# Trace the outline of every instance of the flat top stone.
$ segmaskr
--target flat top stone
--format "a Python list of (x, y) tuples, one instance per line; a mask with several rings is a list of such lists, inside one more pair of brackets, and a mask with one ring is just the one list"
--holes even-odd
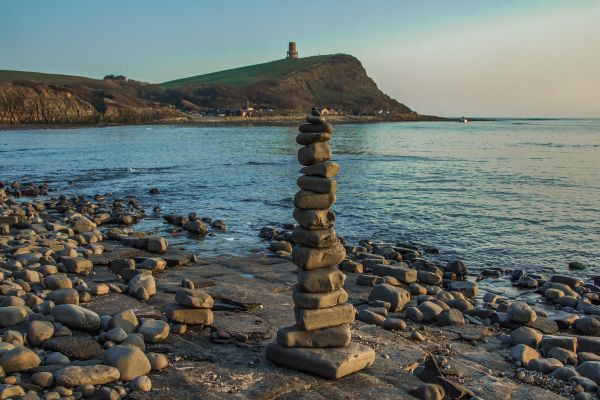
[(269, 360), (282, 366), (303, 371), (326, 378), (337, 379), (372, 365), (375, 359), (375, 351), (371, 348), (351, 341), (348, 346), (339, 348), (287, 348), (282, 346), (275, 342), (270, 342), (266, 348), (266, 355)]

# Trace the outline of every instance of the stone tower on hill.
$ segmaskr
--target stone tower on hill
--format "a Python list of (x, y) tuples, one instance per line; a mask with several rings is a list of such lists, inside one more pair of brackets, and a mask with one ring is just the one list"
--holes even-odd
[(297, 59), (298, 58), (298, 54), (296, 42), (289, 42), (289, 47), (287, 53), (287, 58)]

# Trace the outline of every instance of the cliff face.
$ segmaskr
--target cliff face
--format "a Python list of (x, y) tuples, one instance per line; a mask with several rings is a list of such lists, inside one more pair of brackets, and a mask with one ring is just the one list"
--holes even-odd
[(178, 122), (187, 120), (188, 116), (168, 105), (151, 102), (137, 97), (130, 87), (124, 88), (114, 83), (98, 81), (91, 87), (82, 83), (62, 85), (49, 84), (38, 82), (17, 80), (11, 83), (0, 82), (0, 124), (70, 124), (125, 123)]
[(67, 90), (58, 88), (52, 88), (44, 84), (18, 85), (0, 83), (0, 123), (11, 124), (60, 123), (75, 123), (88, 124), (97, 122), (98, 114), (92, 105), (80, 99)]

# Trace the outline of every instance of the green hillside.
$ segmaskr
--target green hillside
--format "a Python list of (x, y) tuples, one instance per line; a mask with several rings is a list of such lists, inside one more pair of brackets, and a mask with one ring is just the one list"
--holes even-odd
[(315, 66), (324, 62), (330, 61), (335, 55), (323, 55), (321, 56), (314, 56), (295, 59), (283, 59), (265, 63), (242, 67), (196, 76), (175, 80), (163, 83), (162, 85), (168, 88), (173, 88), (187, 85), (210, 84), (220, 84), (235, 87), (245, 87), (261, 81), (270, 80), (279, 80), (284, 78), (288, 75), (297, 71)]
[(5, 82), (9, 83), (18, 80), (27, 80), (49, 84), (63, 84), (61, 85), (84, 83), (89, 83), (98, 80), (79, 76), (69, 75), (51, 74), (34, 72), (24, 71), (0, 70), (0, 82)]

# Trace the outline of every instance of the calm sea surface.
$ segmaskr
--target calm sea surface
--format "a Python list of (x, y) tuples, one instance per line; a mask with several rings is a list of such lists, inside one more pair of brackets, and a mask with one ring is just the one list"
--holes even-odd
[[(505, 120), (497, 122), (449, 123), (388, 123), (360, 125), (337, 125), (332, 144), (336, 160), (343, 166), (339, 180), (338, 201), (334, 207), (338, 217), (337, 233), (353, 242), (363, 238), (392, 242), (409, 241), (438, 247), (446, 258), (461, 257), (474, 267), (522, 267), (534, 270), (545, 267), (564, 268), (569, 261), (580, 260), (600, 271), (600, 120), (570, 120), (536, 121)], [(296, 159), (295, 128), (277, 126), (207, 127), (151, 126), (9, 131), (0, 132), (0, 180), (47, 181), (64, 193), (92, 194), (109, 192), (138, 196), (150, 215), (153, 206), (160, 205), (163, 211), (185, 213), (196, 211), (200, 215), (225, 219), (230, 231), (199, 243), (189, 240), (188, 244), (207, 254), (224, 253), (239, 254), (261, 247), (257, 234), (260, 227), (272, 223), (292, 222), (292, 203), (299, 166)], [(142, 229), (166, 230), (159, 217), (155, 216), (139, 224)], [(150, 187), (159, 187), (162, 193), (152, 196), (147, 193)]]

